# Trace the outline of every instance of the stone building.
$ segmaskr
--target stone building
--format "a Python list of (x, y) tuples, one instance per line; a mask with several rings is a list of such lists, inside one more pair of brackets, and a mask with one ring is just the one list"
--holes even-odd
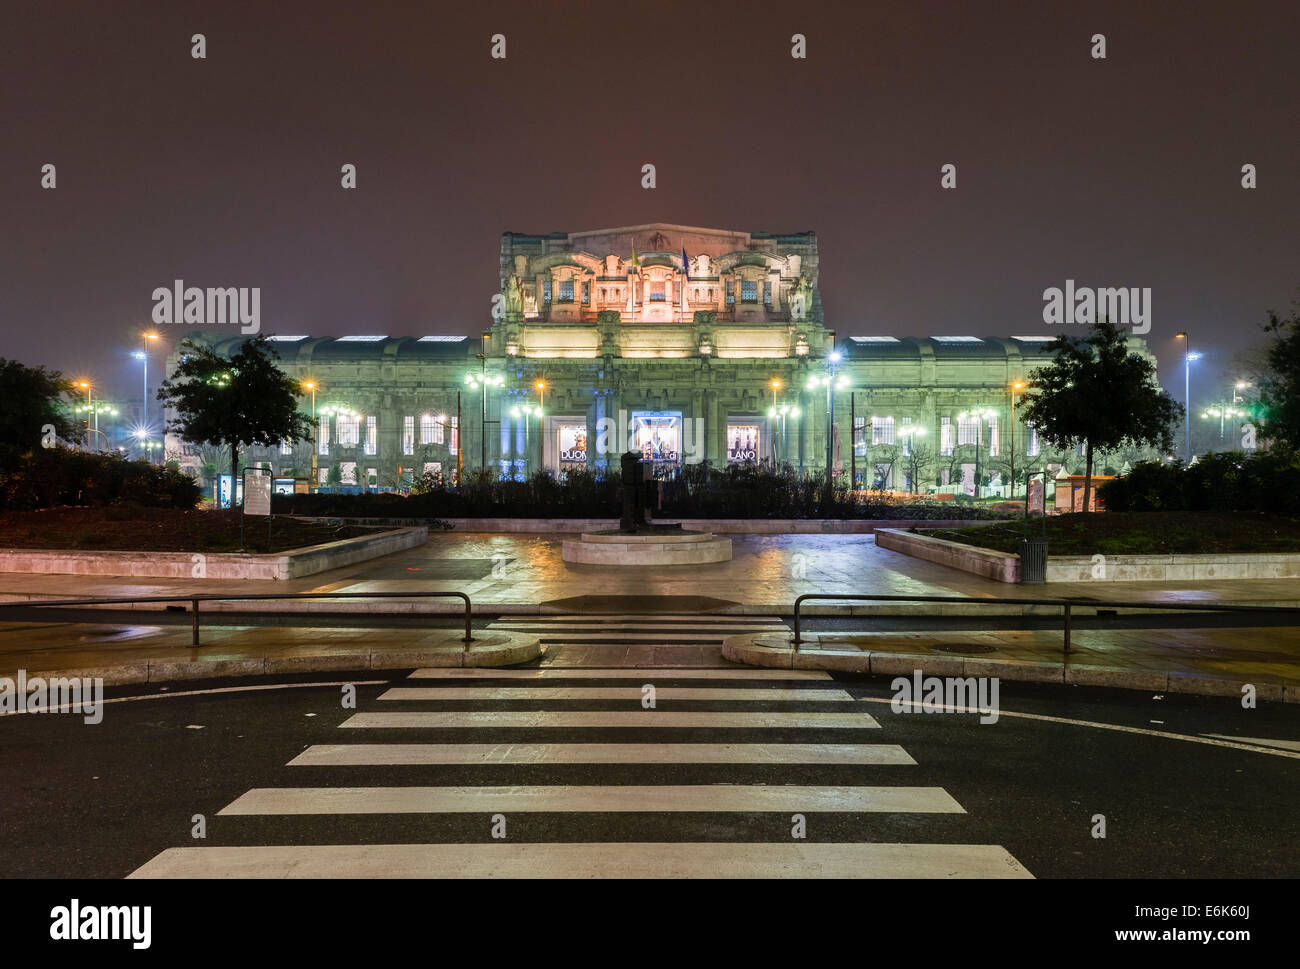
[[(616, 229), (543, 235), (503, 234), (500, 255), (500, 294), (483, 326), (461, 336), (358, 334), (331, 339), (281, 333), (274, 338), (288, 374), (313, 384), (318, 436), (313, 445), (250, 452), (249, 459), (307, 475), (314, 449), (318, 482), (397, 489), (425, 470), (448, 474), (485, 465), (504, 474), (605, 467), (627, 448), (641, 449), (664, 473), (684, 462), (776, 460), (806, 470), (823, 470), (828, 456), (864, 486), (971, 491), (977, 438), (981, 479), (993, 469), (995, 481), (1012, 452), (1012, 386), (1040, 364), (1049, 336), (839, 337), (823, 318), (816, 234), (770, 234), (651, 224)], [(1042, 457), (1033, 431), (1019, 421), (1014, 430), (1018, 467)], [(834, 323), (852, 334), (873, 328), (852, 316)], [(225, 352), (242, 338), (208, 335)], [(198, 449), (187, 447), (184, 463), (201, 464)], [(1131, 338), (1135, 351), (1148, 354), (1143, 340)], [(978, 419), (969, 414), (978, 407), (994, 411)]]

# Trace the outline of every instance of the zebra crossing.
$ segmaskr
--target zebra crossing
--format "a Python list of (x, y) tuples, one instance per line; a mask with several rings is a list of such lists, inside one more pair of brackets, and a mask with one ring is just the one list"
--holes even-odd
[(625, 646), (636, 645), (671, 646), (720, 646), (726, 637), (738, 634), (789, 633), (789, 626), (778, 617), (705, 614), (696, 615), (642, 614), (595, 614), (591, 615), (562, 615), (500, 618), (488, 624), (488, 629), (524, 633), (538, 636), (543, 646), (554, 645)]
[[(309, 745), (287, 763), (284, 786), (251, 788), (216, 815), (232, 843), (166, 849), (131, 874), (132, 878), (439, 877), (470, 878), (1033, 877), (1001, 845), (849, 838), (841, 841), (803, 840), (790, 827), (832, 817), (850, 825), (872, 818), (895, 824), (909, 838), (923, 825), (961, 825), (965, 810), (945, 788), (909, 783), (917, 762), (899, 745), (880, 741), (881, 725), (825, 672), (703, 668), (542, 668), (501, 670), (421, 669), (379, 694), (372, 709), (354, 711), (339, 724), (339, 742)], [(772, 835), (757, 841), (746, 825)]]

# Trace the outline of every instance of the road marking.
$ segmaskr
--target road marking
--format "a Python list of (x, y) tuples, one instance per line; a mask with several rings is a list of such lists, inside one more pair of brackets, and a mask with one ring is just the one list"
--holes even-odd
[(452, 728), (622, 727), (645, 728), (728, 728), (761, 729), (794, 728), (801, 729), (876, 728), (880, 725), (872, 717), (859, 713), (748, 712), (687, 712), (648, 710), (616, 711), (481, 711), (357, 713), (339, 725), (345, 728), (423, 728), (427, 729)]
[(519, 678), (626, 679), (644, 681), (650, 675), (659, 680), (682, 679), (710, 679), (832, 680), (831, 676), (824, 671), (802, 670), (779, 670), (737, 667), (728, 669), (689, 667), (675, 668), (658, 666), (650, 667), (589, 668), (552, 666), (526, 669), (512, 668), (460, 668), (452, 667), (416, 669), (409, 677), (420, 679), (439, 678)]
[(589, 744), (331, 744), (311, 746), (289, 762), (289, 766), (491, 765), (506, 764), (787, 764), (836, 765), (916, 765), (910, 754), (897, 745), (797, 744), (726, 744), (698, 743), (648, 744), (593, 743)]
[(1202, 736), (1234, 741), (1240, 743), (1262, 746), (1276, 747), (1292, 751), (1300, 751), (1300, 741), (1263, 738), (1240, 737), (1218, 734), (1203, 734)]
[[(600, 645), (672, 645), (717, 643), (731, 635), (761, 632), (754, 630), (717, 630), (711, 633), (689, 633), (666, 629), (648, 633), (636, 633), (613, 631), (603, 632), (574, 632), (549, 630), (503, 630), (499, 631), (527, 632), (537, 635), (542, 641), (569, 644), (590, 643)], [(783, 628), (780, 632), (789, 632)]]
[[(381, 700), (641, 700), (642, 687), (549, 687), (535, 686), (513, 687), (441, 687), (393, 687), (378, 696)], [(852, 701), (852, 696), (843, 690), (826, 688), (796, 689), (766, 688), (761, 689), (676, 687), (656, 687), (655, 695), (658, 700), (810, 702), (835, 701)]]
[(1000, 845), (933, 844), (647, 843), (581, 843), (577, 844), (477, 843), (447, 844), (193, 847), (167, 849), (128, 876), (132, 878), (608, 878), (1030, 878), (1034, 877)]
[(816, 812), (964, 814), (964, 809), (941, 787), (891, 787), (785, 786), (709, 784), (686, 786), (540, 786), (253, 788), (219, 811), (218, 815), (314, 815), (363, 814), (613, 812), (748, 812), (812, 813)]
[(782, 623), (781, 617), (775, 616), (713, 615), (707, 614), (689, 615), (663, 613), (659, 614), (595, 614), (560, 616), (554, 615), (542, 615), (502, 617), (492, 621), (496, 623), (587, 623), (596, 624), (616, 622), (695, 623), (714, 624), (744, 624), (749, 625)]
[[(101, 702), (107, 704), (192, 696), (318, 687), (334, 687), (388, 684), (389, 679), (365, 681), (359, 680), (345, 681), (252, 685), (201, 690), (181, 691), (113, 698), (104, 698)], [(48, 712), (82, 711), (84, 705), (72, 704), (65, 704), (50, 708)], [(0, 716), (23, 714), (29, 712), (24, 709), (0, 712)]]
[[(1006, 717), (1026, 719), (1138, 734), (1268, 754), (1300, 760), (1300, 751), (1279, 750), (1243, 743), (1212, 739), (1205, 737), (1113, 724), (1011, 711), (1000, 709), (998, 713), (999, 718)], [(944, 705), (933, 709), (942, 709), (948, 712), (967, 713), (986, 713), (976, 708)], [(858, 697), (859, 701), (891, 704), (895, 702), (892, 698)], [(902, 704), (921, 708), (924, 701), (898, 701)]]

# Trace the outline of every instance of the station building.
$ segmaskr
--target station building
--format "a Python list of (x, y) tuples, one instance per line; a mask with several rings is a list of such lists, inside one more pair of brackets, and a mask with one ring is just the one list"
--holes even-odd
[[(539, 235), (504, 233), (499, 254), (500, 293), (488, 318), (459, 335), (359, 333), (331, 338), (286, 333), (273, 336), (285, 371), (315, 388), (302, 407), (315, 416), (316, 441), (249, 452), (248, 459), (349, 488), (400, 490), (424, 471), (450, 475), (486, 466), (504, 475), (615, 467), (622, 450), (640, 449), (662, 474), (703, 459), (715, 465), (768, 459), (810, 471), (825, 469), (827, 459), (862, 486), (912, 490), (972, 490), (977, 462), (983, 479), (1015, 453), (1018, 468), (1043, 456), (1034, 430), (1012, 415), (1016, 386), (1045, 361), (1050, 336), (938, 335), (924, 338), (866, 334), (873, 324), (851, 316), (824, 320), (816, 233), (775, 234), (650, 224), (605, 230)], [(201, 461), (199, 449), (172, 438), (168, 446), (193, 470)], [(243, 337), (210, 333), (203, 336), (228, 353)], [(1151, 356), (1143, 340), (1131, 336), (1132, 351)]]

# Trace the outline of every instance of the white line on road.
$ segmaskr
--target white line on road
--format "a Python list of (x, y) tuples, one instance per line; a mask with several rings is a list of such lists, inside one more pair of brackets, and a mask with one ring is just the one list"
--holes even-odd
[[(167, 692), (134, 696), (102, 699), (102, 703), (118, 703), (181, 697), (230, 693), (270, 691), (276, 690), (318, 687), (339, 687), (347, 685), (357, 686), (386, 684), (390, 680), (350, 681), (320, 682), (254, 685), (185, 691)], [(75, 704), (66, 704), (49, 708), (49, 712), (82, 711), (82, 706)], [(0, 716), (25, 714), (28, 710), (0, 711)]]
[(167, 849), (132, 874), (131, 878), (614, 878), (1033, 878), (1001, 845), (852, 843), (848, 844), (730, 843), (582, 843), (574, 844), (480, 843), (444, 844), (194, 847)]
[(585, 727), (680, 728), (733, 728), (756, 729), (791, 728), (801, 729), (874, 728), (880, 726), (872, 717), (859, 713), (750, 712), (685, 712), (650, 710), (628, 710), (624, 711), (489, 711), (356, 713), (339, 726), (346, 728), (527, 728), (550, 727), (581, 728)]
[(708, 679), (817, 680), (824, 681), (833, 679), (827, 672), (810, 670), (781, 670), (737, 667), (733, 668), (669, 667), (638, 667), (594, 668), (550, 666), (537, 668), (424, 668), (415, 670), (409, 677), (420, 679), (439, 678), (507, 678), (530, 679), (561, 678), (584, 679), (624, 679), (644, 681), (650, 676), (660, 680), (681, 679)]
[[(1017, 718), (1145, 735), (1255, 752), (1296, 759), (1300, 759), (1300, 751), (1293, 752), (1204, 737), (1098, 722), (1010, 711), (1001, 708), (998, 712), (999, 717)], [(967, 713), (985, 713), (977, 708), (944, 705), (942, 709), (948, 712)], [(891, 698), (859, 697), (859, 701), (891, 704), (895, 702)], [(900, 701), (901, 703), (921, 709), (925, 701)]]
[[(641, 700), (642, 687), (550, 687), (534, 686), (512, 687), (440, 687), (393, 687), (379, 696), (381, 700)], [(656, 687), (655, 695), (658, 700), (810, 702), (831, 701), (852, 701), (852, 696), (843, 690), (826, 688), (794, 689), (769, 688), (747, 689), (742, 688), (670, 687)]]
[(219, 815), (291, 815), (555, 812), (750, 812), (811, 813), (815, 812), (965, 814), (963, 809), (942, 787), (784, 786), (714, 784), (681, 786), (530, 786), (253, 788), (219, 811)]
[(670, 744), (573, 743), (569, 744), (340, 744), (313, 745), (289, 762), (289, 766), (355, 766), (557, 764), (786, 764), (837, 765), (916, 765), (910, 755), (899, 745), (674, 743)]

